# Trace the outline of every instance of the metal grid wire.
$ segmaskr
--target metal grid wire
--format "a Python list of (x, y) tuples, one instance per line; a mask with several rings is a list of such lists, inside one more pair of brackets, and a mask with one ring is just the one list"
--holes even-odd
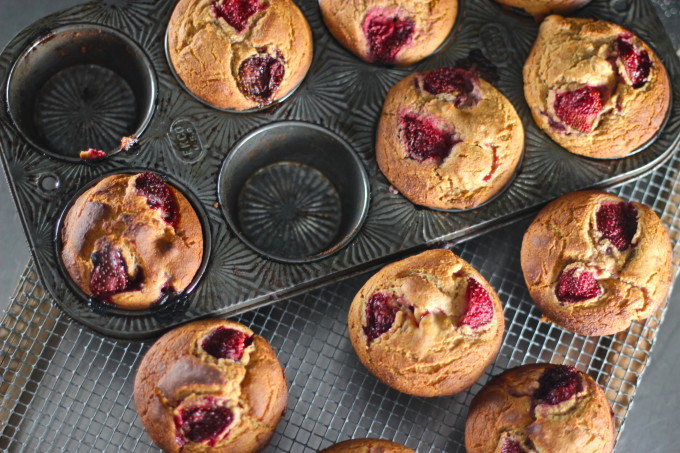
[[(592, 376), (604, 388), (615, 414), (620, 433), (666, 308), (643, 323), (634, 323), (628, 330), (613, 336), (593, 338), (576, 335), (543, 321), (530, 299), (520, 271), (519, 248), (526, 221), (453, 247), (454, 251), (482, 272), (497, 291), (504, 304), (507, 327), (504, 342), (497, 360), (473, 387), (457, 396), (426, 399), (404, 395), (381, 384), (358, 362), (347, 335), (346, 314), (354, 294), (368, 278), (368, 274), (239, 316), (237, 320), (250, 326), (271, 342), (285, 368), (290, 391), (289, 408), (266, 452), (314, 452), (342, 439), (367, 436), (389, 438), (422, 452), (462, 452), (465, 417), (471, 399), (491, 376), (519, 364), (536, 362), (571, 363)], [(144, 430), (132, 402), (133, 375), (150, 342), (125, 342), (102, 337), (72, 321), (56, 308), (37, 279), (33, 264), (28, 264), (0, 329), (1, 366), (0, 399), (0, 451), (129, 452), (157, 451)], [(680, 182), (677, 177), (680, 158), (675, 154), (669, 164), (640, 180), (614, 190), (621, 196), (651, 205), (669, 229), (674, 246), (673, 262), (676, 269), (680, 263)]]

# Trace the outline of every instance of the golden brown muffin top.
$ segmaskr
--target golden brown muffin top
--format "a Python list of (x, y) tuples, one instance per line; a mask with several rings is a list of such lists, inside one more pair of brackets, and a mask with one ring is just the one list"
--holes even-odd
[(524, 10), (538, 20), (550, 14), (567, 14), (590, 2), (590, 0), (496, 0), (500, 3), (509, 6), (523, 9)]
[(400, 391), (420, 396), (437, 396), (457, 393), (473, 384), (498, 352), (504, 329), (504, 319), (501, 304), (494, 290), (480, 274), (466, 262), (448, 250), (434, 249), (389, 265), (370, 278), (354, 298), (349, 313), (350, 339), (361, 360), (373, 374), (388, 385)]
[(410, 65), (426, 57), (436, 50), (452, 29), (457, 13), (457, 0), (420, 0), (407, 2), (392, 0), (319, 0), (324, 21), (332, 33), (340, 43), (367, 62), (376, 62), (385, 64)]
[(522, 123), (513, 106), (505, 96), (474, 72), (460, 68), (441, 68), (411, 75), (398, 83), (389, 91), (384, 104), (379, 126), (376, 155), (379, 166), (390, 182), (405, 196), (415, 203), (441, 209), (462, 209), (475, 207), (491, 198), (511, 180), (521, 157), (524, 144), (524, 132)]
[(391, 441), (367, 438), (365, 439), (354, 439), (341, 442), (319, 452), (320, 453), (415, 453), (415, 451), (409, 448)]
[(599, 191), (585, 191), (568, 194), (550, 203), (537, 215), (524, 236), (521, 253), (521, 263), (526, 283), (535, 302), (548, 317), (560, 325), (581, 334), (592, 335), (605, 335), (615, 333), (628, 327), (631, 321), (648, 317), (656, 311), (667, 295), (671, 277), (671, 246), (667, 231), (656, 214), (648, 206), (638, 203), (629, 203), (614, 195)]
[(283, 97), (295, 88), (303, 79), (311, 63), (312, 55), (312, 37), (311, 30), (303, 14), (291, 0), (180, 0), (171, 16), (168, 32), (168, 47), (171, 61), (176, 72), (190, 91), (200, 98), (219, 108), (238, 110), (244, 110), (268, 104)]
[(524, 67), (524, 84), (525, 94), (536, 122), (551, 138), (571, 152), (597, 158), (609, 158), (624, 157), (651, 139), (662, 125), (670, 103), (670, 85), (665, 68), (649, 46), (629, 31), (615, 24), (599, 20), (568, 18), (552, 15), (542, 22), (536, 42)]
[(134, 388), (135, 404), (142, 420), (153, 441), (167, 452), (220, 452), (241, 453), (258, 451), (266, 445), (287, 404), (287, 389), (282, 369), (270, 344), (245, 326), (231, 321), (217, 320), (204, 320), (190, 323), (172, 330), (159, 339), (147, 352), (137, 372)]
[(614, 449), (614, 429), (613, 414), (602, 390), (591, 377), (570, 366), (546, 364), (532, 364), (511, 369), (494, 378), (482, 388), (472, 401), (465, 427), (465, 443), (467, 453), (545, 453), (549, 452), (576, 453), (608, 453)]
[(134, 310), (145, 309), (164, 298), (166, 294), (181, 292), (190, 284), (200, 266), (203, 254), (203, 236), (201, 224), (192, 206), (184, 196), (155, 173), (147, 172), (139, 174), (119, 174), (106, 177), (87, 190), (78, 198), (65, 216), (61, 235), (63, 263), (72, 279), (88, 296), (123, 309)]

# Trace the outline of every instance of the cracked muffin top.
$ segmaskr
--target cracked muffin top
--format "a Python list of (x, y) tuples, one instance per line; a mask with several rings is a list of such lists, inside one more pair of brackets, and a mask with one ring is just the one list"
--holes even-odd
[(416, 453), (414, 450), (394, 442), (378, 439), (354, 439), (341, 442), (321, 451), (320, 453)]
[(174, 70), (190, 92), (210, 104), (221, 109), (244, 110), (260, 107), (282, 99), (300, 84), (308, 70), (312, 59), (312, 37), (311, 30), (303, 14), (291, 0), (180, 0), (172, 14), (168, 30), (168, 51)]
[(389, 386), (402, 392), (418, 396), (438, 396), (458, 393), (472, 385), (495, 358), (501, 345), (504, 328), (504, 318), (501, 304), (493, 288), (472, 266), (449, 250), (435, 249), (396, 262), (385, 267), (368, 280), (354, 298), (348, 314), (349, 333), (352, 344), (363, 364), (379, 379)]
[(523, 9), (525, 11), (536, 19), (539, 20), (550, 14), (567, 14), (590, 2), (590, 0), (496, 0), (497, 2), (507, 6)]
[(204, 320), (190, 323), (170, 331), (160, 338), (146, 353), (137, 372), (134, 385), (134, 397), (136, 408), (147, 431), (154, 442), (166, 452), (199, 453), (253, 453), (261, 450), (268, 444), (286, 408), (288, 395), (285, 377), (274, 351), (266, 340), (239, 323), (222, 320)]
[(413, 64), (428, 56), (438, 48), (450, 33), (456, 17), (458, 5), (457, 0), (422, 0), (409, 2), (392, 0), (351, 0), (319, 0), (324, 22), (335, 38), (344, 46), (364, 61), (385, 64), (392, 64), (401, 66)]
[(158, 174), (147, 172), (139, 174), (119, 174), (106, 177), (85, 192), (78, 198), (65, 216), (61, 233), (62, 249), (61, 255), (64, 266), (76, 285), (95, 300), (128, 310), (141, 310), (163, 301), (168, 295), (181, 292), (191, 283), (201, 264), (203, 253), (203, 234), (201, 224), (193, 208), (184, 195), (168, 184)]
[(376, 156), (380, 169), (394, 187), (415, 204), (442, 209), (464, 209), (476, 207), (494, 196), (511, 181), (521, 157), (524, 144), (524, 132), (522, 123), (513, 106), (505, 96), (473, 71), (460, 68), (439, 68), (427, 72), (412, 74), (396, 84), (389, 92), (384, 103), (377, 134)]
[(540, 128), (559, 144), (572, 153), (595, 158), (620, 158), (628, 155), (652, 139), (663, 124), (670, 104), (670, 83), (664, 66), (649, 46), (629, 31), (617, 25), (599, 20), (568, 18), (552, 15), (542, 21), (537, 39), (524, 66), (524, 91), (534, 119)]
[(572, 453), (609, 453), (613, 450), (615, 437), (613, 414), (603, 391), (590, 376), (570, 366), (547, 364), (531, 364), (511, 369), (495, 377), (482, 388), (472, 401), (465, 426), (465, 443), (467, 453), (536, 453), (549, 452)]
[(672, 249), (668, 233), (657, 215), (648, 206), (638, 203), (629, 203), (614, 195), (598, 191), (574, 192), (559, 198), (546, 206), (533, 221), (523, 238), (521, 253), (521, 265), (532, 299), (548, 319), (563, 327), (582, 335), (608, 335), (626, 329), (632, 321), (645, 319), (653, 314), (663, 302), (670, 286)]

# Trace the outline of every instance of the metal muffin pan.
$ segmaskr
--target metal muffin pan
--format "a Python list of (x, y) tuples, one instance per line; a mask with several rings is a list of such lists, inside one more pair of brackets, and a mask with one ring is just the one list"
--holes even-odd
[[(200, 317), (239, 313), (344, 277), (441, 241), (460, 241), (515, 220), (565, 192), (591, 187), (605, 187), (640, 175), (665, 161), (680, 138), (680, 105), (675, 101), (663, 130), (650, 146), (626, 159), (601, 161), (575, 156), (559, 147), (535, 126), (523, 96), (522, 67), (537, 33), (537, 24), (530, 18), (507, 11), (491, 1), (461, 0), (459, 14), (450, 39), (435, 55), (409, 68), (393, 68), (363, 63), (339, 45), (323, 25), (316, 0), (298, 0), (298, 4), (313, 28), (315, 57), (306, 79), (288, 100), (254, 113), (227, 113), (207, 107), (185, 91), (174, 76), (165, 56), (165, 33), (174, 2), (132, 1), (123, 6), (102, 2), (88, 3), (47, 17), (31, 25), (14, 38), (0, 56), (0, 76), (3, 100), (14, 110), (0, 110), (0, 148), (4, 166), (41, 279), (58, 304), (67, 314), (98, 332), (120, 338), (137, 339), (152, 336), (172, 326)], [(496, 85), (512, 102), (523, 121), (526, 133), (525, 156), (513, 182), (498, 198), (480, 208), (464, 212), (443, 212), (417, 207), (392, 190), (378, 168), (374, 156), (375, 131), (385, 94), (393, 84), (413, 72), (451, 65), (469, 56), (472, 50), (479, 50), (496, 68), (500, 78)], [(54, 242), (56, 224), (69, 200), (88, 183), (107, 174), (139, 167), (166, 174), (192, 194), (205, 212), (212, 238), (210, 256), (203, 277), (179, 308), (140, 313), (92, 309), (64, 278)], [(221, 174), (229, 159), (237, 160), (232, 149), (252, 131), (255, 135), (288, 121), (338, 139), (352, 148), (364, 170), (358, 178), (371, 192), (365, 219), (354, 221), (362, 212), (362, 200), (353, 211), (341, 207), (364, 189), (346, 190), (316, 162), (281, 160), (263, 162), (264, 167), (276, 162), (267, 178), (295, 171), (306, 175), (303, 182), (314, 182), (332, 206), (326, 217), (332, 240), (298, 253), (251, 243), (258, 234), (245, 207), (261, 186), (261, 169), (236, 177), (247, 189), (231, 186)], [(675, 100), (680, 94), (680, 70), (671, 44), (648, 0), (626, 0), (626, 8), (620, 8), (621, 1), (594, 0), (576, 15), (610, 20), (632, 30), (653, 47), (669, 71)], [(86, 99), (88, 111), (97, 114), (97, 130), (106, 135), (111, 118), (126, 117), (128, 134), (140, 134), (140, 147), (129, 153), (110, 145), (111, 156), (91, 163), (75, 159), (80, 148), (109, 143), (92, 131), (92, 143), (74, 144), (73, 155), (67, 156), (50, 142), (63, 142), (69, 125), (83, 127), (82, 107), (72, 106), (73, 99)], [(75, 49), (61, 48), (30, 65), (22, 63), (59, 37), (59, 29), (76, 26), (103, 30), (101, 40), (95, 34), (85, 45)], [(20, 89), (21, 77), (9, 77), (12, 69), (23, 65), (32, 72), (46, 64), (54, 74), (38, 88), (35, 100)], [(132, 78), (121, 65), (88, 57), (101, 47), (114, 61), (127, 54), (136, 74)], [(102, 84), (133, 95), (100, 99)], [(65, 71), (77, 71), (79, 84), (73, 84)], [(75, 119), (60, 128), (55, 125), (64, 116)], [(49, 137), (34, 133), (32, 126), (41, 126)], [(60, 60), (78, 53), (73, 64)], [(64, 102), (54, 103), (50, 97), (59, 94)], [(285, 138), (306, 134), (298, 129)]]

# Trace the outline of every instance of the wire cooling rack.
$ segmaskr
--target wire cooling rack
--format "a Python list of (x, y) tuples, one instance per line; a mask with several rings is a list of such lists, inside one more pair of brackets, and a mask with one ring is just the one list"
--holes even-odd
[[(663, 307), (644, 323), (635, 323), (626, 331), (613, 336), (593, 338), (576, 335), (540, 320), (541, 314), (531, 302), (520, 271), (519, 246), (527, 221), (453, 247), (454, 251), (479, 269), (496, 289), (504, 305), (506, 328), (504, 342), (497, 360), (471, 389), (456, 396), (427, 399), (408, 396), (390, 389), (372, 377), (358, 361), (347, 336), (346, 315), (351, 299), (370, 274), (361, 276), (236, 317), (272, 342), (285, 368), (290, 392), (288, 410), (266, 452), (311, 453), (345, 438), (372, 436), (395, 440), (421, 452), (462, 452), (465, 417), (472, 397), (491, 376), (516, 365), (541, 361), (572, 364), (591, 375), (604, 389), (614, 411), (619, 436), (666, 311)], [(102, 337), (80, 326), (58, 310), (38, 280), (32, 261), (24, 272), (0, 327), (0, 451), (18, 452), (157, 452), (142, 426), (131, 399), (135, 370), (151, 342), (125, 342)], [(625, 198), (649, 204), (661, 217), (674, 243), (673, 263), (676, 273), (680, 262), (680, 182), (678, 178), (680, 159), (676, 152), (668, 164), (639, 180), (612, 190)], [(679, 9), (672, 0), (653, 0), (676, 46), (680, 40), (678, 24)]]
[[(644, 323), (634, 323), (628, 330), (613, 336), (593, 338), (576, 335), (541, 320), (541, 314), (530, 300), (520, 271), (519, 248), (528, 221), (451, 247), (485, 275), (503, 300), (507, 329), (498, 359), (472, 388), (454, 397), (420, 398), (404, 395), (380, 383), (358, 362), (347, 335), (346, 314), (354, 294), (368, 278), (367, 274), (239, 316), (237, 320), (251, 327), (271, 342), (285, 368), (290, 392), (288, 410), (266, 452), (315, 452), (337, 441), (355, 437), (378, 437), (392, 439), (422, 452), (462, 452), (465, 419), (471, 399), (491, 376), (521, 363), (546, 362), (572, 364), (591, 375), (603, 387), (615, 413), (619, 435), (622, 429), (666, 309), (662, 308)], [(0, 370), (0, 450), (12, 452), (157, 452), (139, 420), (132, 399), (133, 379), (140, 360), (152, 342), (130, 342), (108, 339), (78, 325), (59, 311), (39, 282), (32, 263), (28, 264), (0, 329)], [(623, 197), (651, 205), (669, 230), (674, 245), (673, 264), (677, 272), (680, 261), (680, 182), (678, 178), (680, 159), (676, 152), (669, 163), (646, 177), (613, 190)]]

